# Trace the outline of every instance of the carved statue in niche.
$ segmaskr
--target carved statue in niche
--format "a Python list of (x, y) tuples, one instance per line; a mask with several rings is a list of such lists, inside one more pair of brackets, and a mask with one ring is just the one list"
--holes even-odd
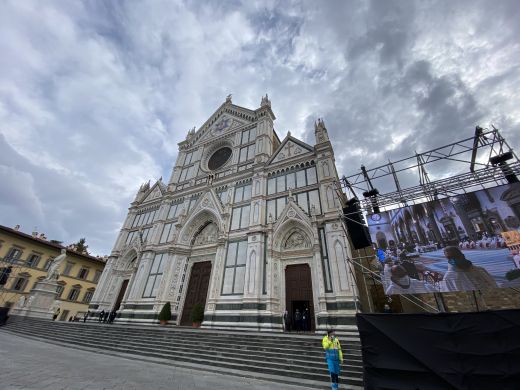
[(218, 229), (215, 223), (212, 222), (202, 229), (195, 238), (194, 243), (194, 245), (203, 245), (207, 244), (214, 243), (217, 241), (218, 235)]
[(295, 231), (288, 237), (284, 245), (284, 249), (303, 249), (310, 248), (310, 243), (307, 238), (305, 234), (300, 231)]

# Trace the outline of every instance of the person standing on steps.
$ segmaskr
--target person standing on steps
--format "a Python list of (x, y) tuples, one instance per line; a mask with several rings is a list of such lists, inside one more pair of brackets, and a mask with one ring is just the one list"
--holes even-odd
[(302, 316), (299, 310), (300, 309), (296, 309), (294, 317), (295, 327), (296, 327), (296, 331), (299, 332), (301, 329)]
[(340, 364), (344, 363), (343, 362), (343, 356), (339, 339), (335, 335), (335, 333), (332, 329), (327, 331), (327, 335), (324, 336), (322, 340), (322, 346), (325, 351), (325, 355), (331, 379), (331, 390), (337, 390), (339, 385)]
[(113, 310), (110, 313), (110, 314), (109, 318), (108, 323), (112, 324), (117, 315), (117, 311)]
[(306, 308), (302, 313), (302, 329), (304, 332), (308, 331), (308, 317), (309, 319), (308, 313), (308, 309)]
[(102, 322), (105, 314), (105, 311), (103, 310), (99, 313), (99, 317), (98, 322)]
[(290, 330), (290, 318), (288, 310), (286, 309), (283, 315), (283, 319), (284, 327), (285, 332), (289, 332)]

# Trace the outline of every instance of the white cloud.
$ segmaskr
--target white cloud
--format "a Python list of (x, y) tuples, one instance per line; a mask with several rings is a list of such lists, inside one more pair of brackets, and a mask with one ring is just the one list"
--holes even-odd
[(70, 242), (84, 235), (95, 253), (108, 253), (136, 189), (143, 181), (161, 176), (169, 178), (179, 143), (191, 127), (201, 125), (231, 92), (235, 103), (254, 108), (268, 92), (278, 119), (274, 126), (282, 138), (288, 131), (313, 143), (313, 121), (318, 117), (324, 117), (337, 153), (338, 171), (343, 174), (353, 173), (362, 162), (372, 165), (446, 142), (457, 134), (470, 135), (476, 123), (498, 125), (514, 146), (520, 145), (520, 111), (517, 104), (520, 92), (519, 6), (516, 1), (439, 3), (381, 2), (271, 2), (212, 2), (206, 3), (174, 1), (134, 2), (4, 2), (0, 16), (0, 155), (0, 173), (10, 189), (0, 193), (1, 224), (21, 223), (29, 231), (35, 225), (54, 238)]

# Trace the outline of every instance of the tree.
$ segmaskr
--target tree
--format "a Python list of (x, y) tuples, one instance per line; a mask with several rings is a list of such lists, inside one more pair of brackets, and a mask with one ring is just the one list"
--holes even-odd
[(167, 302), (163, 307), (160, 313), (159, 314), (158, 319), (161, 321), (167, 321), (171, 320), (172, 316), (171, 311), (171, 307), (170, 302)]
[(86, 239), (84, 238), (80, 238), (78, 242), (71, 245), (73, 248), (73, 250), (79, 253), (87, 253), (88, 255), (88, 245), (84, 245), (86, 244)]
[(202, 323), (202, 322), (204, 318), (204, 309), (203, 305), (199, 304), (195, 304), (192, 309), (191, 314), (191, 319), (193, 323)]

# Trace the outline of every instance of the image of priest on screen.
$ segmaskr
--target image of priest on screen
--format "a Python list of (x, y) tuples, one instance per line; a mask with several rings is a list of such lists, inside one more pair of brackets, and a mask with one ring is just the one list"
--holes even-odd
[(385, 264), (385, 274), (386, 284), (385, 295), (403, 294), (410, 294), (434, 292), (436, 291), (434, 286), (425, 282), (411, 277), (405, 267), (401, 265), (397, 265)]

